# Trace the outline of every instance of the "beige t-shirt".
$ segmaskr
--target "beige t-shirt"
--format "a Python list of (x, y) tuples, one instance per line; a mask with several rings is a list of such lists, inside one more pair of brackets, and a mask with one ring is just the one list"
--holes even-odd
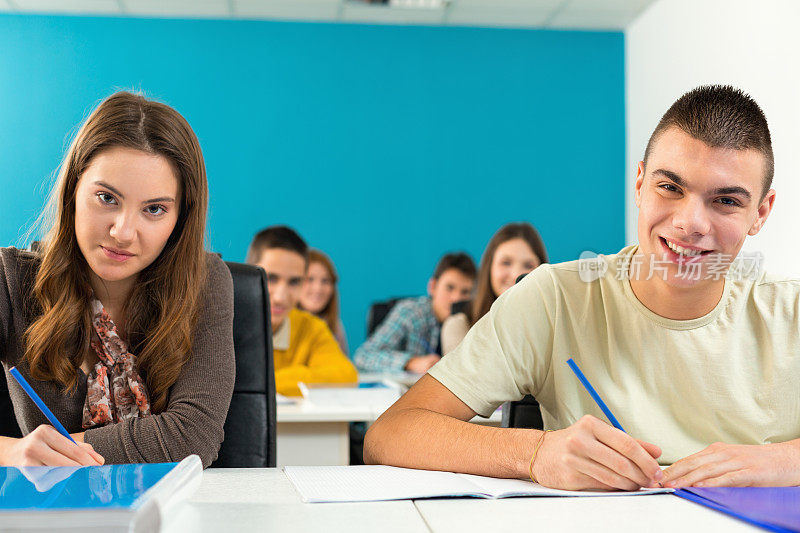
[(582, 281), (578, 271), (579, 261), (543, 265), (500, 296), (486, 316), (473, 326), (462, 343), (428, 372), (481, 416), (488, 416), (501, 404), (531, 394), (539, 401), (547, 430), (568, 427), (586, 413), (607, 420), (565, 362), (572, 356), (629, 435), (660, 445), (664, 453), (659, 461), (666, 465), (718, 441), (747, 444), (782, 442), (800, 437), (800, 280), (775, 280), (763, 275), (756, 280), (726, 278), (723, 296), (717, 306), (705, 316), (690, 320), (670, 320), (654, 314), (634, 296), (628, 280), (616, 271), (637, 250), (634, 245), (604, 259), (608, 265), (608, 273), (591, 282)]

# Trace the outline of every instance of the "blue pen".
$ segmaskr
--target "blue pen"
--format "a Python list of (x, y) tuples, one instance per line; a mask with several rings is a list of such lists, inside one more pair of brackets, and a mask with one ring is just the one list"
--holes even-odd
[(77, 445), (77, 444), (63, 426), (45, 404), (39, 396), (15, 367), (11, 367), (9, 372), (28, 395), (31, 399), (42, 412), (56, 430), (71, 441)]
[(613, 426), (625, 432), (624, 428), (620, 424), (600, 397), (573, 359), (569, 357), (567, 363), (594, 400), (607, 417)]

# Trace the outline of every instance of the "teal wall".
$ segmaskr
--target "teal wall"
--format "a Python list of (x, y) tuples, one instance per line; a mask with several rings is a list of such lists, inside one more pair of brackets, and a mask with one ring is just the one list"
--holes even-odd
[(210, 189), (209, 246), (229, 260), (243, 260), (250, 237), (266, 224), (287, 223), (297, 228), (310, 244), (329, 252), (339, 269), (344, 319), (352, 348), (363, 340), (366, 309), (373, 299), (421, 293), (438, 257), (446, 250), (465, 249), (478, 259), (492, 232), (508, 221), (529, 220), (540, 229), (554, 262), (573, 259), (586, 249), (609, 253), (624, 246), (624, 45), (622, 33), (201, 20), (170, 20), (2, 15), (0, 19), (0, 245), (18, 244), (25, 229), (40, 211), (53, 174), (76, 127), (97, 102), (117, 89), (134, 88), (176, 107), (194, 127), (206, 156)]

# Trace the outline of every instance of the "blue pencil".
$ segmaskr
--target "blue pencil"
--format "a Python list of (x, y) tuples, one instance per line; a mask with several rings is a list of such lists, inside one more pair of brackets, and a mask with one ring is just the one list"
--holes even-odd
[(614, 416), (577, 365), (572, 358), (568, 358), (567, 363), (594, 400), (607, 417), (613, 426), (625, 432), (625, 430)]
[(56, 430), (71, 441), (77, 445), (77, 444), (61, 423), (58, 420), (45, 404), (39, 396), (15, 367), (11, 367), (9, 372), (28, 395), (31, 399), (42, 412)]

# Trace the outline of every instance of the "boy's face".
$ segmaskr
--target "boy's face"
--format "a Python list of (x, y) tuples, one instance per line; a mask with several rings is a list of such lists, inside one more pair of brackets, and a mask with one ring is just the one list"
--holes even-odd
[(472, 292), (474, 282), (473, 278), (469, 277), (456, 268), (446, 269), (437, 279), (430, 279), (428, 286), (428, 291), (432, 301), (432, 307), (437, 320), (440, 322), (444, 321), (451, 313), (452, 304), (469, 298)]
[(288, 315), (290, 310), (297, 304), (301, 293), (306, 270), (306, 261), (302, 255), (293, 251), (277, 248), (264, 250), (257, 265), (263, 268), (267, 274), (272, 328), (273, 332), (281, 325)]
[[(721, 265), (727, 266), (739, 252), (747, 235), (755, 235), (765, 222), (774, 202), (775, 192), (771, 190), (761, 199), (765, 171), (765, 158), (759, 151), (713, 148), (676, 127), (664, 131), (653, 145), (646, 169), (640, 161), (636, 184), (636, 203), (639, 209), (638, 230), (640, 253), (644, 255), (641, 271), (645, 277), (650, 272), (654, 280), (662, 280), (672, 287), (691, 287), (706, 286), (715, 281), (713, 272), (717, 272)], [(651, 262), (656, 268), (649, 272)]]

